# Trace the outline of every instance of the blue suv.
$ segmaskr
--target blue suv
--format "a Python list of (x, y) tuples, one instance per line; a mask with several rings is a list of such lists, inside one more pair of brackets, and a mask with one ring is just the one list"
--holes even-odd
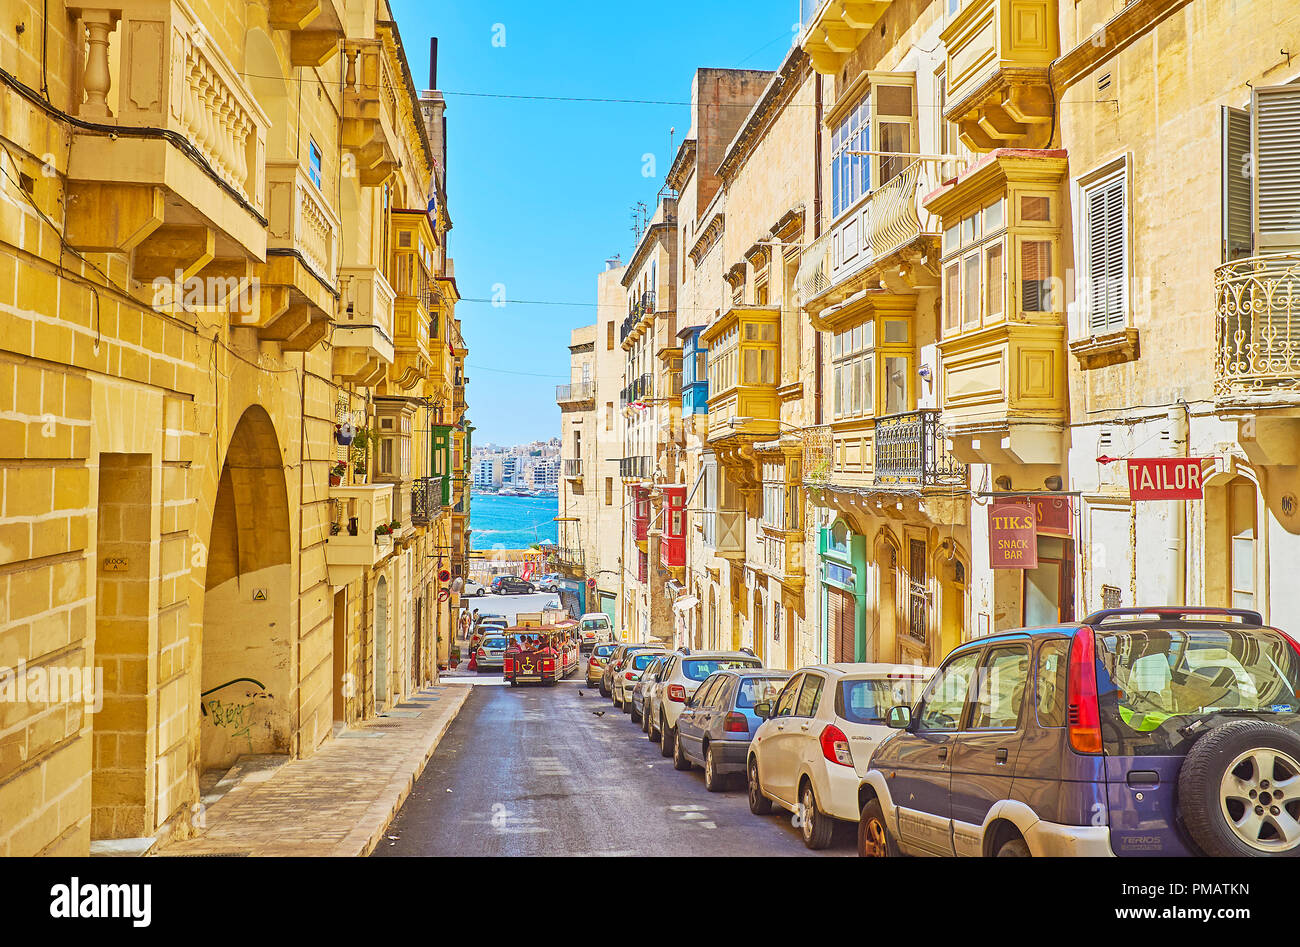
[(1186, 607), (1113, 609), (1095, 613), (1078, 625), (1002, 633), (970, 642), (950, 652), (915, 708), (891, 707), (889, 725), (900, 730), (877, 749), (860, 791), (859, 853), (874, 856), (905, 854), (1029, 856), (1100, 855), (1300, 855), (1300, 645), (1249, 610)]

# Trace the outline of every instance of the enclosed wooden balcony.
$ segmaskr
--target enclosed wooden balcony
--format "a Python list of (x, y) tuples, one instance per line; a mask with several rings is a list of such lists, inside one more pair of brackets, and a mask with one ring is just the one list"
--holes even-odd
[(703, 542), (716, 556), (736, 561), (743, 561), (745, 557), (746, 542), (745, 531), (746, 518), (743, 510), (705, 510), (702, 514)]
[(393, 321), (395, 294), (381, 270), (375, 266), (343, 267), (339, 272), (342, 291), (340, 311), (334, 325), (333, 342), (333, 373), (343, 379), (365, 388), (377, 385), (395, 358)]
[(267, 243), (265, 217), (267, 116), (236, 67), (184, 0), (120, 0), (105, 8), (69, 8), (77, 18), (70, 35), (88, 37), (84, 46), (69, 47), (80, 97), (69, 109), (77, 118), (112, 132), (72, 127), (68, 167), (68, 240), (72, 246), (85, 251), (134, 253), (132, 277), (146, 283), (158, 278), (192, 277), (214, 260), (252, 261), (264, 259)]
[(709, 400), (708, 442), (715, 446), (741, 443), (775, 436), (779, 430), (779, 334), (780, 308), (776, 306), (733, 306), (701, 334), (701, 341), (708, 346)]
[(358, 578), (393, 551), (392, 534), (375, 533), (381, 527), (387, 528), (394, 518), (392, 505), (393, 485), (388, 483), (332, 486), (329, 491), (333, 514), (325, 551), (329, 582), (335, 587), (345, 585)]
[(864, 41), (890, 5), (891, 0), (804, 0), (802, 7), (802, 29), (800, 41), (817, 71), (824, 74), (833, 75), (839, 72), (851, 52)]
[(1050, 137), (1054, 105), (1048, 67), (1059, 56), (1058, 0), (971, 0), (939, 36), (946, 47), (947, 109), (944, 117), (957, 124), (961, 139), (975, 151), (988, 151), (998, 147), (1045, 148)]

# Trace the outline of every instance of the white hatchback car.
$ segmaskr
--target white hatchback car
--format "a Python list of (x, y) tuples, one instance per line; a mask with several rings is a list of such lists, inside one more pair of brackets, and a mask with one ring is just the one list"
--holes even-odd
[(665, 650), (651, 649), (635, 651), (620, 671), (612, 676), (611, 689), (614, 706), (629, 714), (632, 708), (631, 701), (633, 690), (645, 670), (654, 660), (667, 654)]
[(888, 708), (901, 704), (913, 705), (935, 669), (921, 666), (861, 663), (808, 666), (797, 670), (774, 701), (761, 702), (754, 712), (764, 719), (751, 742), (746, 769), (751, 812), (761, 815), (771, 811), (772, 802), (796, 814), (804, 842), (811, 849), (823, 849), (830, 843), (836, 819), (856, 823), (859, 817), (859, 790), (876, 746), (895, 732), (887, 726)]
[(585, 613), (579, 618), (580, 648), (584, 650), (595, 647), (596, 645), (611, 642), (615, 640), (612, 624), (608, 616), (602, 612)]
[(666, 758), (674, 757), (676, 735), (676, 725), (686, 702), (703, 682), (716, 671), (739, 668), (763, 668), (762, 661), (749, 652), (723, 651), (693, 651), (684, 647), (675, 652), (666, 665), (659, 673), (646, 705), (648, 737), (660, 743), (661, 755)]

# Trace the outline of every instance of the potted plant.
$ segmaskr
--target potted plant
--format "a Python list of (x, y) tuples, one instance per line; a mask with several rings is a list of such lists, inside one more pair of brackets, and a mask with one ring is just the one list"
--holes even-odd
[(377, 538), (378, 537), (390, 536), (393, 531), (390, 524), (381, 524), (375, 527), (374, 532)]
[(347, 469), (347, 465), (342, 462), (338, 462), (331, 467), (329, 473), (329, 486), (338, 486), (342, 484), (342, 479), (346, 473)]
[(341, 424), (336, 423), (334, 427), (334, 434), (336, 442), (340, 445), (345, 447), (353, 445), (356, 433), (356, 430), (350, 422)]
[(364, 460), (363, 460), (353, 462), (353, 470), (356, 477), (360, 479), (366, 477), (367, 468)]
[(340, 534), (342, 528), (340, 522), (334, 522), (330, 524), (330, 529), (329, 536), (336, 536)]
[(394, 519), (389, 524), (390, 532), (396, 533), (402, 528), (402, 524), (400, 520)]

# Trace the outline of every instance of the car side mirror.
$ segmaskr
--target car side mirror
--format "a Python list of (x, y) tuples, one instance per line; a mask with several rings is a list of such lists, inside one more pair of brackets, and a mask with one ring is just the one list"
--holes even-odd
[(761, 701), (754, 706), (754, 711), (755, 715), (761, 718), (766, 719), (770, 719), (772, 710), (770, 701)]
[(904, 730), (909, 728), (911, 723), (911, 711), (909, 706), (905, 705), (896, 705), (889, 708), (887, 724), (890, 728)]

